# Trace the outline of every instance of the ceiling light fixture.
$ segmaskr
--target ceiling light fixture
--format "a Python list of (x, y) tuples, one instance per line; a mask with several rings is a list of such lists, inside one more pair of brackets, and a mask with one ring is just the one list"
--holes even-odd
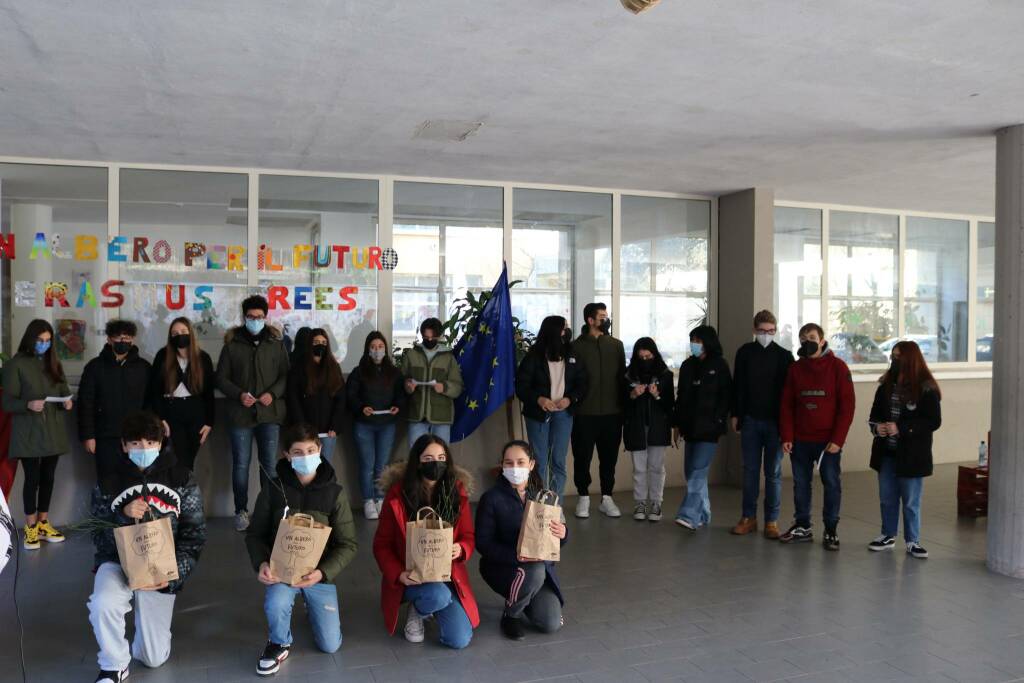
[(660, 2), (660, 0), (620, 0), (624, 8), (634, 14), (639, 14), (648, 10)]

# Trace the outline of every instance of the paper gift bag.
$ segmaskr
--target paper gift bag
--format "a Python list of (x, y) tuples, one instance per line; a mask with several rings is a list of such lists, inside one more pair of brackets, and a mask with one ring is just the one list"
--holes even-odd
[(179, 578), (173, 533), (170, 518), (164, 517), (155, 520), (118, 527), (113, 530), (114, 538), (121, 566), (132, 590), (168, 582)]
[(453, 534), (452, 525), (440, 518), (432, 508), (424, 507), (417, 511), (415, 519), (406, 523), (406, 570), (410, 572), (410, 578), (421, 583), (446, 582), (451, 581)]
[(548, 490), (541, 490), (534, 499), (526, 500), (523, 517), (517, 544), (517, 556), (531, 559), (556, 562), (560, 560), (560, 540), (551, 533), (550, 522), (560, 521), (562, 513), (557, 494)]
[(317, 522), (309, 514), (297, 513), (280, 520), (269, 564), (272, 575), (281, 582), (293, 585), (300, 582), (303, 577), (317, 568), (331, 533), (331, 528)]

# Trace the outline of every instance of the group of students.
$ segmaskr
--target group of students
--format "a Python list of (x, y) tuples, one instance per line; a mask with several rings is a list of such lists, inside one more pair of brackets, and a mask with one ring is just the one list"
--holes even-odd
[[(318, 648), (332, 653), (342, 643), (335, 580), (357, 551), (352, 512), (331, 463), (346, 406), (354, 415), (364, 513), (378, 523), (372, 550), (382, 573), (381, 604), (388, 630), (395, 633), (402, 604), (408, 604), (404, 635), (421, 643), (426, 618), (436, 621), (443, 645), (466, 647), (480, 621), (465, 562), (479, 550), (481, 576), (506, 601), (500, 629), (510, 638), (524, 638), (524, 619), (544, 633), (561, 628), (563, 600), (554, 564), (517, 556), (516, 546), (526, 501), (547, 489), (563, 494), (569, 442), (575, 455), (576, 517), (589, 517), (590, 462), (597, 447), (602, 514), (622, 516), (611, 497), (620, 443), (634, 459), (634, 519), (656, 521), (662, 518), (665, 451), (682, 437), (687, 492), (674, 521), (693, 532), (711, 522), (708, 471), (730, 420), (741, 436), (744, 458), (743, 512), (733, 534), (756, 532), (761, 470), (765, 477), (765, 536), (787, 543), (811, 541), (811, 479), (818, 468), (825, 488), (823, 546), (838, 551), (841, 456), (855, 408), (851, 372), (830, 350), (821, 327), (811, 323), (800, 329), (799, 361), (774, 342), (776, 318), (765, 310), (754, 317), (754, 340), (738, 349), (732, 376), (714, 327), (701, 325), (690, 332), (690, 355), (679, 368), (677, 388), (653, 338), (637, 339), (627, 366), (622, 342), (612, 336), (605, 305), (587, 304), (584, 330), (575, 339), (564, 317), (548, 316), (517, 371), (516, 392), (522, 403), (528, 441), (511, 441), (501, 450), (501, 478), (480, 498), (474, 523), (468, 502), (473, 479), (455, 464), (447, 442), (462, 379), (453, 353), (439, 344), (441, 322), (431, 318), (421, 325), (421, 339), (395, 368), (382, 333), (368, 334), (359, 366), (343, 379), (324, 330), (310, 330), (290, 357), (277, 330), (266, 325), (267, 302), (257, 295), (243, 302), (244, 325), (229, 331), (215, 372), (186, 318), (175, 319), (152, 365), (139, 357), (132, 323), (111, 320), (103, 352), (86, 366), (79, 391), (79, 437), (96, 460), (97, 484), (92, 496), (97, 572), (88, 608), (99, 648), (100, 681), (122, 681), (132, 656), (153, 667), (168, 658), (174, 597), (194, 568), (206, 538), (202, 497), (192, 472), (196, 454), (214, 426), (213, 387), (225, 393), (232, 451), (236, 530), (244, 531), (252, 566), (267, 589), (264, 604), (270, 635), (258, 663), (259, 674), (272, 675), (289, 655), (291, 605), (302, 592)], [(899, 342), (877, 390), (871, 413), (872, 467), (878, 471), (883, 533), (868, 545), (876, 552), (893, 548), (902, 506), (906, 548), (913, 557), (928, 557), (919, 540), (922, 478), (932, 473), (931, 436), (941, 425), (940, 392), (915, 342)], [(63, 416), (73, 405), (48, 322), (37, 319), (27, 326), (16, 355), (3, 368), (3, 409), (13, 415), (11, 451), (24, 468), (25, 548), (65, 539), (46, 517), (57, 460), (68, 448)], [(132, 592), (119, 566), (112, 529), (150, 515), (171, 517), (179, 579)], [(319, 566), (295, 585), (280, 584), (270, 571), (270, 552), (284, 510), (308, 513), (333, 529)], [(452, 582), (419, 584), (405, 570), (405, 523), (427, 504), (454, 527)], [(781, 534), (778, 525), (782, 453), (791, 454), (796, 514), (791, 528)], [(388, 466), (397, 420), (403, 412), (411, 423), (409, 459)], [(247, 499), (250, 451), (255, 438), (260, 461), (261, 490), (250, 518)], [(125, 619), (134, 597), (136, 629), (131, 647), (125, 639)], [(550, 532), (565, 544), (565, 521), (551, 522)]]

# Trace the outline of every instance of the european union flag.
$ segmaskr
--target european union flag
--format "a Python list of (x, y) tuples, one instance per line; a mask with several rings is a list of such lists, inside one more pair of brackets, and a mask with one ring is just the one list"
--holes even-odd
[(516, 356), (507, 270), (504, 265), (502, 273), (480, 313), (456, 345), (454, 351), (463, 377), (465, 390), (455, 403), (455, 416), (451, 431), (451, 442), (457, 442), (467, 437), (489, 416), (514, 395), (515, 360)]

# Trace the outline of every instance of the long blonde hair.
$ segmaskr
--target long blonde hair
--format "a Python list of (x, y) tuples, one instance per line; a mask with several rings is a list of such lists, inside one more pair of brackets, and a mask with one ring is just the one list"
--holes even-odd
[(178, 383), (178, 348), (173, 344), (171, 331), (176, 324), (181, 323), (188, 329), (189, 345), (187, 351), (188, 366), (187, 375), (187, 382), (190, 393), (197, 394), (202, 392), (205, 380), (203, 366), (201, 362), (200, 348), (191, 322), (186, 317), (178, 317), (172, 321), (169, 327), (166, 347), (163, 372), (165, 393), (172, 394)]

